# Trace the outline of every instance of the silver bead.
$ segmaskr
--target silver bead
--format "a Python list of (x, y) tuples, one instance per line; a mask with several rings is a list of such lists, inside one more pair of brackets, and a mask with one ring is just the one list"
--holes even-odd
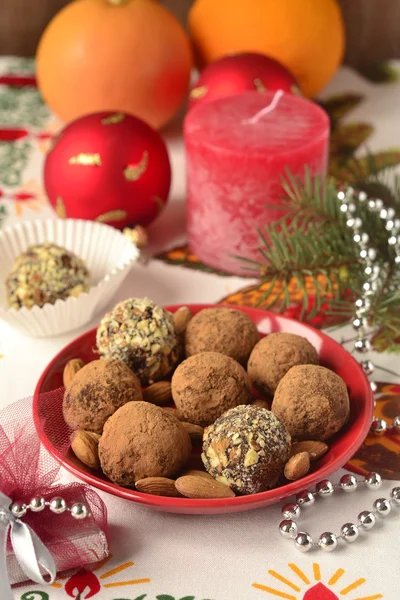
[(385, 227), (387, 231), (391, 231), (393, 230), (395, 225), (394, 226), (394, 221), (391, 219), (389, 219), (386, 223)]
[(359, 534), (358, 528), (355, 524), (351, 523), (345, 523), (341, 528), (341, 534), (345, 540), (345, 541), (350, 543), (355, 541), (358, 538)]
[(354, 219), (354, 229), (358, 230), (359, 229), (362, 227), (362, 222), (361, 218), (357, 217), (355, 218)]
[(62, 514), (67, 509), (67, 505), (65, 500), (63, 498), (59, 497), (54, 497), (56, 498), (51, 499), (49, 506), (50, 509), (53, 513), (58, 514)]
[(356, 244), (360, 244), (361, 240), (361, 235), (358, 233), (356, 233), (353, 237), (353, 239)]
[(301, 511), (299, 505), (297, 504), (292, 503), (288, 503), (283, 506), (281, 511), (284, 518), (287, 519), (295, 519), (299, 517)]
[(40, 512), (44, 510), (46, 505), (45, 504), (45, 499), (41, 497), (33, 497), (29, 504), (29, 507), (32, 512)]
[(355, 204), (352, 202), (351, 201), (348, 205), (348, 210), (350, 213), (354, 213), (355, 212), (357, 208)]
[(336, 548), (338, 544), (338, 540), (336, 535), (330, 532), (325, 532), (321, 534), (318, 544), (325, 551), (330, 552), (336, 549)]
[(388, 211), (384, 208), (381, 209), (379, 214), (380, 218), (384, 220), (388, 218)]
[(27, 507), (25, 504), (17, 503), (13, 503), (11, 507), (11, 511), (13, 515), (17, 518), (21, 518), (26, 515), (27, 511)]
[[(347, 227), (352, 228), (354, 227), (355, 223), (355, 222), (354, 218), (349, 218), (346, 222)], [(349, 211), (350, 209), (350, 204), (349, 206)]]
[(314, 504), (315, 500), (315, 499), (312, 493), (307, 490), (303, 490), (296, 495), (296, 500), (298, 505), (306, 507), (312, 506)]
[(395, 487), (391, 489), (390, 496), (395, 503), (399, 505), (400, 505), (400, 487)]
[(388, 240), (388, 244), (392, 246), (395, 246), (397, 244), (397, 240), (396, 236), (390, 236)]
[(376, 382), (374, 381), (370, 381), (370, 387), (372, 392), (375, 393), (377, 392), (378, 386)]
[(340, 201), (343, 201), (345, 198), (345, 193), (343, 191), (339, 191), (341, 192), (338, 192), (337, 197)]
[(88, 516), (89, 513), (87, 507), (82, 503), (75, 503), (71, 508), (71, 513), (72, 517), (79, 520), (84, 519)]
[(310, 550), (312, 548), (313, 544), (311, 536), (306, 532), (300, 532), (296, 535), (295, 542), (295, 547), (302, 552), (306, 552)]
[(298, 528), (297, 524), (293, 520), (287, 519), (281, 522), (279, 526), (279, 530), (281, 535), (286, 538), (295, 538), (298, 532)]
[[(400, 229), (400, 220), (399, 218), (395, 218), (397, 219), (394, 219), (394, 225), (397, 231), (398, 230)], [(391, 218), (393, 218), (392, 216)]]
[(357, 331), (368, 326), (368, 320), (364, 317), (358, 317), (353, 320), (352, 325), (353, 329)]
[(358, 310), (362, 313), (366, 312), (370, 309), (371, 305), (371, 303), (369, 299), (365, 298), (359, 298), (355, 301), (355, 305)]
[(369, 240), (369, 235), (365, 232), (361, 234), (361, 243), (365, 245), (368, 244)]
[(371, 348), (371, 344), (369, 340), (367, 339), (359, 339), (355, 341), (354, 346), (355, 350), (358, 352), (363, 353), (367, 353)]
[(400, 264), (400, 254), (396, 256), (395, 259), (395, 264)]
[(341, 212), (346, 213), (348, 210), (348, 205), (345, 203), (343, 203), (340, 207)]
[(372, 375), (374, 371), (374, 364), (369, 360), (365, 360), (360, 363), (362, 368), (364, 372), (367, 376)]
[(380, 436), (385, 434), (385, 433), (387, 429), (387, 422), (382, 419), (378, 418), (374, 418), (371, 425), (370, 431), (376, 435)]
[(374, 248), (369, 248), (368, 251), (368, 258), (372, 261), (374, 261), (376, 258), (377, 254), (377, 250)]
[(397, 432), (400, 432), (400, 416), (397, 416), (393, 418), (393, 422), (392, 422), (394, 430)]
[(380, 488), (382, 484), (382, 479), (379, 473), (373, 472), (369, 472), (365, 478), (365, 483), (368, 488), (372, 490), (376, 490)]
[(362, 511), (358, 516), (358, 520), (360, 524), (363, 528), (368, 530), (372, 528), (375, 524), (376, 523), (376, 519), (374, 513), (371, 512), (366, 510), (367, 511)]
[(357, 480), (354, 476), (349, 474), (344, 474), (340, 479), (340, 486), (343, 491), (348, 492), (353, 492), (357, 490), (358, 484)]
[(316, 484), (316, 488), (317, 494), (322, 497), (327, 497), (333, 494), (334, 492), (334, 488), (332, 482), (327, 479), (325, 479)]
[(366, 276), (367, 275), (368, 277), (372, 275), (373, 271), (373, 269), (369, 264), (366, 268), (365, 266), (364, 272)]
[(366, 192), (362, 191), (358, 193), (358, 200), (361, 202), (365, 202), (367, 200), (367, 196)]
[(383, 209), (384, 205), (383, 201), (380, 199), (376, 199), (374, 209), (378, 211), (381, 211)]
[(389, 219), (393, 219), (395, 216), (396, 212), (394, 208), (390, 207), (387, 210), (387, 215)]
[(374, 501), (373, 506), (374, 510), (377, 512), (380, 517), (385, 517), (390, 514), (391, 510), (391, 505), (390, 501), (384, 498), (378, 498), (378, 499)]
[(368, 254), (366, 249), (362, 249), (359, 254), (361, 259), (365, 260), (367, 258)]
[(373, 211), (376, 209), (376, 205), (375, 200), (372, 200), (372, 199), (368, 201), (368, 208)]

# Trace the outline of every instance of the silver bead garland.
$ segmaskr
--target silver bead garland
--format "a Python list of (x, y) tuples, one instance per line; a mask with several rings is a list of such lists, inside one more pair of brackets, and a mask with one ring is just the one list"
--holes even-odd
[(84, 519), (90, 515), (88, 508), (85, 504), (78, 502), (74, 503), (70, 508), (62, 497), (54, 497), (49, 501), (45, 501), (44, 497), (35, 497), (30, 500), (29, 504), (15, 502), (11, 506), (11, 511), (14, 516), (19, 519), (25, 516), (29, 510), (34, 513), (40, 512), (48, 508), (55, 514), (61, 514), (68, 511), (74, 519), (80, 520)]
[(330, 496), (336, 490), (342, 490), (346, 492), (354, 492), (360, 484), (365, 484), (368, 489), (376, 490), (381, 487), (383, 480), (378, 473), (371, 472), (362, 480), (358, 480), (352, 475), (347, 474), (342, 476), (338, 484), (334, 484), (329, 480), (324, 480), (317, 484), (314, 492), (305, 489), (296, 496), (296, 503), (285, 504), (281, 511), (284, 519), (279, 526), (280, 533), (283, 537), (294, 540), (294, 545), (299, 551), (306, 552), (314, 548), (319, 548), (328, 552), (335, 550), (340, 540), (349, 543), (356, 541), (361, 530), (367, 531), (375, 525), (378, 517), (383, 518), (390, 514), (393, 507), (400, 506), (400, 487), (392, 488), (389, 499), (385, 498), (379, 498), (375, 500), (371, 511), (365, 510), (360, 512), (357, 518), (357, 523), (348, 522), (341, 527), (340, 534), (329, 532), (323, 532), (319, 537), (318, 541), (314, 542), (310, 534), (304, 531), (299, 531), (298, 525), (296, 521), (301, 515), (302, 509), (312, 506), (317, 498)]
[[(395, 211), (392, 207), (386, 208), (382, 200), (378, 199), (368, 199), (366, 192), (359, 192), (357, 195), (351, 187), (338, 193), (338, 199), (340, 203), (340, 210), (345, 214), (347, 226), (352, 229), (354, 242), (358, 245), (360, 250), (359, 254), (365, 276), (362, 296), (355, 301), (355, 313), (352, 324), (353, 328), (356, 332), (356, 338), (354, 344), (354, 350), (360, 354), (364, 354), (370, 351), (371, 347), (370, 337), (372, 332), (368, 324), (368, 314), (371, 308), (372, 300), (379, 291), (388, 269), (387, 265), (382, 267), (375, 263), (377, 255), (377, 250), (371, 246), (368, 234), (362, 231), (362, 219), (353, 216), (357, 209), (354, 201), (357, 197), (358, 202), (365, 204), (371, 213), (378, 213), (380, 218), (385, 224), (385, 228), (388, 233), (388, 244), (393, 250), (395, 255), (394, 260), (396, 265), (400, 266), (400, 219), (395, 219)], [(378, 436), (383, 435), (389, 430), (396, 433), (400, 433), (400, 415), (394, 417), (391, 424), (380, 418), (374, 418), (371, 425), (371, 432)], [(360, 364), (365, 374), (370, 378), (374, 372), (374, 365), (370, 359), (362, 359)], [(377, 392), (377, 383), (370, 379), (370, 386), (373, 393)]]

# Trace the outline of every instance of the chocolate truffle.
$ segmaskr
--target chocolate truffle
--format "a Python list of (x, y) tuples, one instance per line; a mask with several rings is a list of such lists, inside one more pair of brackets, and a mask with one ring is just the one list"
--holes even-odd
[(191, 356), (203, 352), (218, 352), (227, 355), (239, 362), (242, 366), (246, 367), (248, 359), (252, 350), (261, 337), (256, 326), (248, 315), (238, 310), (222, 307), (202, 309), (194, 316), (187, 326), (185, 337), (185, 348), (186, 356)]
[(129, 402), (119, 409), (106, 422), (99, 444), (99, 456), (102, 469), (111, 481), (125, 487), (133, 487), (136, 481), (149, 477), (170, 477), (175, 475), (186, 463), (190, 455), (192, 447), (189, 435), (178, 419), (157, 406), (144, 402)]
[(89, 272), (82, 259), (71, 252), (52, 243), (45, 243), (31, 247), (17, 258), (6, 280), (7, 297), (9, 306), (18, 310), (23, 307), (30, 309), (35, 305), (42, 307), (47, 303), (53, 304), (59, 299), (64, 300), (71, 296), (75, 297), (90, 289)]
[(117, 304), (114, 309), (103, 317), (97, 331), (97, 347), (101, 356), (107, 358), (114, 358), (124, 361), (141, 380), (142, 385), (148, 385), (165, 377), (175, 366), (179, 360), (181, 348), (178, 337), (175, 332), (173, 318), (171, 314), (147, 298), (131, 298)]
[(311, 365), (301, 365), (292, 367), (280, 382), (275, 393), (271, 409), (278, 418), (284, 422), (292, 437), (297, 440), (326, 440), (336, 433), (345, 423), (348, 419), (350, 410), (348, 393), (345, 382), (334, 372), (321, 366)]
[(271, 333), (259, 341), (253, 350), (250, 356), (247, 369), (251, 382), (260, 392), (272, 397), (282, 377), (295, 365), (306, 364), (312, 364), (317, 365), (319, 361), (318, 355), (315, 349), (307, 339), (297, 335), (289, 333)]
[(236, 494), (252, 494), (267, 490), (274, 486), (278, 480), (289, 457), (291, 438), (285, 426), (271, 411), (255, 406), (246, 406), (242, 405), (227, 411), (205, 430), (203, 438), (203, 448), (202, 459), (207, 472), (218, 481), (230, 487)]
[(63, 412), (66, 423), (73, 429), (81, 429), (101, 433), (105, 422), (115, 411), (127, 402), (142, 400), (142, 392), (139, 380), (123, 362), (112, 359), (96, 360), (88, 364), (78, 371), (65, 391), (63, 403)]
[(241, 404), (245, 404), (250, 401), (251, 387), (248, 375), (238, 362), (227, 356), (216, 352), (204, 352), (188, 358), (177, 367), (172, 379), (172, 393), (175, 404), (185, 420), (191, 423), (203, 426), (211, 423), (227, 410)]

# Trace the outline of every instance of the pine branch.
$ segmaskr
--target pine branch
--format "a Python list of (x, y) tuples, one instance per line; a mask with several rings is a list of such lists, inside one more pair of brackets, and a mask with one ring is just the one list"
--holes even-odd
[[(260, 285), (254, 289), (262, 290), (259, 302), (266, 308), (277, 307), (280, 311), (287, 308), (292, 304), (291, 295), (294, 291), (301, 299), (301, 318), (313, 319), (324, 308), (324, 314), (330, 314), (340, 318), (351, 318), (354, 312), (354, 299), (360, 296), (365, 279), (363, 262), (360, 258), (358, 244), (354, 243), (352, 229), (348, 226), (337, 195), (339, 188), (332, 178), (324, 181), (306, 171), (303, 185), (289, 173), (284, 184), (285, 196), (280, 207), (283, 212), (281, 219), (267, 225), (259, 232), (260, 244), (260, 261), (251, 261), (251, 268), (260, 275)], [(386, 338), (391, 347), (400, 336), (400, 299), (400, 275), (398, 266), (394, 264), (395, 253), (387, 244), (388, 234), (384, 222), (377, 213), (372, 213), (365, 202), (359, 202), (355, 197), (351, 201), (354, 206), (354, 217), (362, 218), (362, 231), (368, 234), (372, 245), (377, 251), (376, 264), (380, 265), (384, 279), (374, 301), (371, 317), (374, 325), (380, 329), (380, 336)], [(370, 171), (367, 178), (369, 185), (391, 185), (392, 205), (400, 210), (400, 180), (387, 170), (383, 172), (375, 167), (371, 158), (368, 163)]]

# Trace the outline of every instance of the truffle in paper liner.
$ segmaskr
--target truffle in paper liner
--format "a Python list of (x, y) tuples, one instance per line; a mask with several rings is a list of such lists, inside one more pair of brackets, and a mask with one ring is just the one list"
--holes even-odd
[[(60, 467), (55, 460), (42, 446), (32, 416), (32, 399), (28, 398), (8, 406), (0, 412), (0, 490), (14, 502), (29, 504), (32, 497), (41, 497), (48, 501), (55, 497), (62, 497), (70, 508), (76, 502), (83, 502), (89, 509), (89, 516), (83, 520), (76, 521), (69, 512), (55, 514), (46, 507), (43, 511), (36, 513), (28, 511), (22, 519), (37, 535), (53, 556), (58, 572), (83, 567), (89, 568), (108, 555), (107, 530), (107, 512), (104, 503), (95, 491), (88, 486), (80, 483), (64, 484), (58, 479)], [(9, 539), (6, 550), (9, 581), (13, 584), (26, 581), (27, 577), (16, 560)], [(43, 395), (48, 403), (62, 401), (63, 389)], [(39, 427), (54, 427), (54, 424), (40, 420), (35, 424)]]
[[(0, 231), (0, 318), (21, 331), (35, 337), (43, 337), (54, 336), (74, 330), (86, 324), (109, 303), (126, 277), (133, 262), (138, 261), (139, 253), (137, 247), (130, 242), (128, 238), (112, 227), (97, 222), (69, 219), (49, 219), (21, 223)], [(30, 309), (23, 307), (18, 310), (8, 307), (5, 284), (6, 279), (16, 259), (31, 246), (45, 243), (51, 242), (72, 252), (83, 259), (90, 272), (90, 290), (73, 297), (40, 307), (34, 306)]]

